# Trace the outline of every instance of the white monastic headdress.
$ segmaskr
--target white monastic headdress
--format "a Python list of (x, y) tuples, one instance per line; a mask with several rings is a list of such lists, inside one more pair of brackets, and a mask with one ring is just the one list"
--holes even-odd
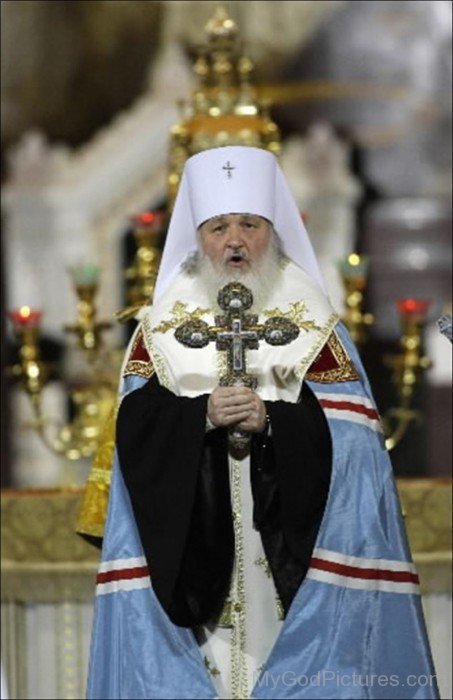
[(204, 151), (189, 158), (186, 162), (171, 218), (154, 293), (154, 301), (159, 298), (178, 274), (187, 256), (198, 249), (197, 228), (208, 219), (222, 214), (235, 213), (246, 213), (259, 215), (271, 221), (281, 241), (283, 253), (312, 277), (327, 295), (326, 287), (318, 266), (314, 252), (296, 204), (274, 155), (268, 151), (259, 148), (240, 146), (227, 146)]

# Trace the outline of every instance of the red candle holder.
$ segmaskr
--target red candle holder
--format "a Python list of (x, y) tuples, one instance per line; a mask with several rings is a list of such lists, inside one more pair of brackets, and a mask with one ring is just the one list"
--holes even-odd
[(163, 221), (165, 213), (157, 210), (150, 212), (143, 212), (139, 214), (130, 216), (130, 220), (132, 224), (135, 228), (144, 229), (154, 231), (159, 229)]
[(431, 304), (431, 300), (410, 298), (403, 299), (398, 299), (396, 302), (397, 307), (403, 318), (409, 318), (413, 320), (422, 321), (424, 320)]
[(23, 306), (18, 309), (13, 310), (8, 313), (13, 323), (14, 329), (18, 331), (25, 329), (37, 328), (39, 326), (42, 316), (42, 312), (37, 310), (33, 310), (28, 306)]

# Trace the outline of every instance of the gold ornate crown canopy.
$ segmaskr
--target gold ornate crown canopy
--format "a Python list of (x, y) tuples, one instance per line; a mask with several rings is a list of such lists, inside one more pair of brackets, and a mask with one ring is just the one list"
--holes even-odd
[(205, 26), (206, 41), (195, 48), (197, 56), (193, 68), (200, 85), (194, 92), (189, 105), (184, 105), (181, 119), (170, 131), (168, 194), (171, 208), (176, 195), (185, 160), (195, 153), (214, 147), (229, 145), (246, 145), (264, 148), (278, 154), (281, 146), (279, 129), (269, 116), (269, 103), (259, 100), (251, 80), (254, 67), (253, 62), (243, 51), (236, 23), (231, 19), (224, 8), (219, 6)]

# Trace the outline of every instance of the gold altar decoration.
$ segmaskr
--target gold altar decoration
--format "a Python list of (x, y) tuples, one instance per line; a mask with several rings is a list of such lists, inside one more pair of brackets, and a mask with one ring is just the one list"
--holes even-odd
[(76, 520), (82, 488), (71, 488), (3, 490), (1, 497), (1, 535), (2, 601), (57, 602), (69, 598), (76, 600), (91, 600), (94, 592), (95, 578), (100, 551), (75, 533)]
[(103, 537), (108, 505), (115, 445), (115, 434), (118, 403), (115, 403), (105, 424), (100, 439), (100, 443), (93, 460), (89, 476), (82, 495), (76, 523), (76, 529), (78, 533), (84, 536), (99, 538)]
[(356, 253), (351, 253), (345, 261), (339, 261), (340, 272), (345, 291), (345, 314), (343, 320), (349, 331), (352, 339), (358, 345), (362, 344), (366, 339), (366, 333), (367, 329), (374, 321), (373, 315), (363, 311), (364, 293), (367, 282), (367, 276), (368, 260), (366, 256), (360, 256)]
[[(56, 489), (10, 490), (2, 492), (1, 503), (2, 550), (1, 565), (2, 574), (1, 617), (2, 665), (8, 682), (9, 698), (51, 697), (68, 699), (84, 697), (90, 621), (100, 551), (75, 534), (75, 524), (81, 489)], [(35, 660), (45, 658), (45, 672), (53, 674), (48, 694), (37, 691), (31, 670)], [(45, 639), (45, 649), (34, 649), (33, 644)]]
[(128, 285), (127, 292), (128, 306), (116, 314), (118, 321), (124, 322), (132, 318), (142, 306), (150, 303), (152, 299), (161, 257), (162, 235), (165, 213), (158, 211), (146, 212), (130, 217), (133, 228), (133, 233), (137, 247), (133, 263), (126, 271), (125, 275)]
[(170, 210), (175, 199), (185, 161), (191, 155), (213, 147), (229, 145), (244, 145), (264, 148), (276, 154), (280, 152), (280, 135), (278, 127), (269, 116), (270, 100), (258, 97), (257, 89), (252, 85), (253, 63), (249, 57), (243, 53), (237, 26), (223, 7), (218, 7), (205, 26), (206, 42), (196, 48), (197, 56), (193, 69), (199, 81), (199, 87), (194, 91), (190, 104), (186, 105), (184, 101), (180, 101), (181, 119), (170, 131), (168, 184), (169, 206)]
[(431, 366), (431, 361), (422, 352), (422, 329), (429, 303), (424, 300), (404, 299), (397, 302), (400, 313), (403, 332), (400, 341), (400, 353), (384, 357), (384, 363), (393, 370), (392, 380), (396, 387), (398, 395), (398, 406), (389, 410), (386, 415), (387, 432), (391, 434), (386, 443), (388, 449), (392, 449), (403, 437), (411, 421), (420, 419), (419, 413), (411, 408), (414, 392), (422, 372)]
[[(423, 372), (431, 366), (431, 361), (422, 352), (422, 338), (423, 328), (429, 304), (428, 300), (410, 299), (398, 299), (397, 303), (402, 329), (402, 334), (399, 342), (400, 352), (383, 358), (384, 364), (393, 369), (392, 380), (397, 392), (397, 405), (388, 409), (383, 417), (383, 423), (387, 449), (392, 450), (404, 437), (412, 421), (421, 421), (421, 413), (412, 408), (415, 389)], [(338, 261), (338, 266), (345, 290), (345, 313), (342, 319), (349, 331), (352, 339), (359, 346), (365, 342), (368, 328), (374, 323), (373, 315), (363, 311), (364, 296), (367, 280), (368, 257), (352, 252), (347, 259)]]

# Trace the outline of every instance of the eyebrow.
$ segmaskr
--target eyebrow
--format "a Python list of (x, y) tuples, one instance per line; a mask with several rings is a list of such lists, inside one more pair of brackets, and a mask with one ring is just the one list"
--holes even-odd
[(256, 220), (256, 219), (260, 220), (263, 218), (258, 215), (246, 213), (240, 215), (244, 219), (252, 219)]
[[(258, 219), (263, 218), (258, 215), (249, 213), (232, 213), (231, 215), (239, 216), (242, 218), (249, 218)], [(230, 214), (226, 214), (224, 215), (220, 215), (211, 219), (204, 223), (210, 223), (215, 224), (221, 222), (223, 222), (227, 216), (230, 216)]]
[(225, 220), (225, 216), (222, 215), (218, 217), (214, 217), (206, 222), (204, 222), (208, 225), (215, 225), (219, 223), (223, 223)]
[(259, 215), (245, 212), (246, 213), (238, 212), (232, 212), (228, 214), (219, 215), (211, 218), (199, 225), (198, 230), (202, 229), (204, 226), (211, 227), (211, 228), (217, 225), (225, 223), (226, 217), (232, 215), (240, 216), (242, 220), (258, 220), (264, 218)]

